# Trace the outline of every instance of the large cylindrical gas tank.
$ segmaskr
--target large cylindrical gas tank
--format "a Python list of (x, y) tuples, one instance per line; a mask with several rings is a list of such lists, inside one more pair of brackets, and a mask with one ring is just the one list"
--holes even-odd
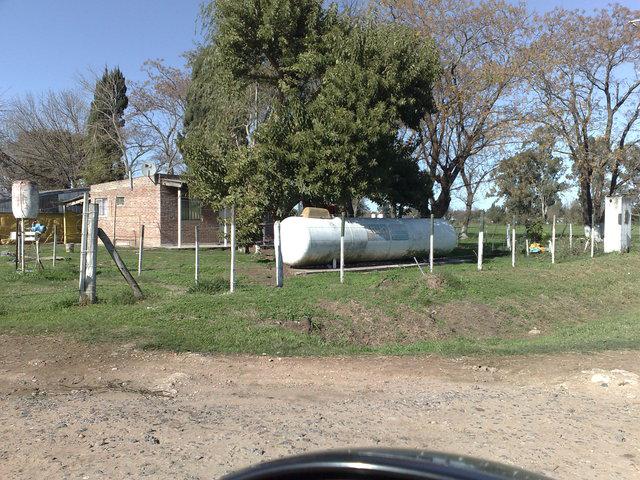
[[(401, 219), (348, 218), (345, 223), (345, 262), (363, 262), (396, 260), (415, 256), (423, 259), (429, 252), (430, 219), (405, 218)], [(331, 263), (333, 259), (339, 259), (341, 222), (340, 218), (327, 219), (296, 217), (288, 217), (281, 222), (281, 245), (283, 262), (291, 266), (301, 266), (318, 265)], [(447, 253), (457, 246), (457, 235), (452, 225), (445, 220), (435, 220), (434, 253), (439, 254)]]
[(36, 183), (28, 180), (19, 180), (12, 183), (12, 210), (13, 216), (17, 219), (30, 219), (37, 218), (39, 209), (39, 195)]

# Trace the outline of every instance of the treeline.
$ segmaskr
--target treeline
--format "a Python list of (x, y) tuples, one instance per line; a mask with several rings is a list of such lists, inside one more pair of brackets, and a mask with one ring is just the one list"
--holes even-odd
[(0, 99), (0, 193), (7, 192), (13, 179), (28, 178), (37, 181), (41, 189), (67, 188), (127, 178), (135, 175), (142, 160), (155, 163), (162, 172), (178, 172), (184, 170), (182, 157), (177, 146), (177, 139), (182, 127), (188, 87), (190, 81), (188, 72), (164, 65), (161, 61), (148, 61), (143, 65), (144, 79), (139, 82), (128, 82), (119, 68), (105, 68), (103, 72), (83, 77), (75, 89), (56, 92), (51, 91), (38, 95), (30, 94), (11, 99)]
[(564, 189), (577, 187), (582, 223), (601, 222), (604, 195), (635, 192), (638, 175), (637, 121), (640, 103), (637, 65), (640, 58), (639, 34), (632, 22), (640, 13), (616, 4), (590, 13), (560, 9), (534, 16), (525, 5), (498, 0), (378, 0), (354, 11), (317, 0), (264, 1), (215, 0), (204, 9), (207, 43), (195, 54), (182, 147), (186, 163), (201, 196), (214, 204), (236, 204), (248, 226), (266, 212), (276, 217), (286, 215), (295, 204), (334, 204), (349, 213), (366, 197), (396, 214), (445, 215), (456, 195), (466, 204), (467, 223), (480, 192), (501, 197), (508, 216), (516, 215), (523, 221), (545, 219)]

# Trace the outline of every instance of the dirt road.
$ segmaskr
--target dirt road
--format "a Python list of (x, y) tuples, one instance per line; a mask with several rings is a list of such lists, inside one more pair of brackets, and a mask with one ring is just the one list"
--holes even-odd
[(432, 449), (482, 457), (527, 468), (558, 478), (640, 478), (640, 388), (636, 372), (640, 372), (640, 359), (637, 352), (528, 357), (442, 359), (428, 356), (409, 358), (321, 358), (223, 357), (138, 351), (130, 346), (87, 345), (56, 338), (0, 336), (0, 478), (186, 478), (215, 478), (240, 467), (281, 456), (336, 447), (381, 446)]

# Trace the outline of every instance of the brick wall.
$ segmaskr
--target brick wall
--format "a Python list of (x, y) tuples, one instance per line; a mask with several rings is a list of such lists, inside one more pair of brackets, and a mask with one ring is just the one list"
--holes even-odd
[[(123, 246), (138, 246), (140, 226), (145, 224), (145, 247), (157, 247), (177, 244), (177, 188), (153, 184), (152, 180), (146, 177), (140, 177), (133, 180), (133, 191), (128, 180), (116, 181), (91, 186), (90, 193), (92, 201), (105, 197), (107, 205), (106, 216), (99, 217), (99, 227), (103, 229), (112, 240), (114, 235), (114, 211), (116, 244)], [(202, 208), (202, 220), (182, 220), (182, 244), (194, 244), (195, 226), (200, 224), (200, 243), (218, 243), (218, 217), (216, 212)], [(124, 205), (116, 205), (116, 197), (124, 197)]]
[[(162, 228), (161, 231), (161, 240), (163, 245), (177, 245), (178, 241), (178, 189), (173, 187), (160, 186), (160, 201), (162, 214), (161, 219)], [(202, 208), (202, 220), (182, 220), (182, 244), (193, 244), (195, 239), (195, 226), (200, 225), (200, 243), (218, 243), (219, 237), (218, 214), (210, 209)]]
[[(129, 180), (124, 180), (104, 183), (91, 186), (90, 193), (92, 201), (101, 198), (106, 198), (107, 204), (107, 215), (99, 217), (99, 225), (113, 241), (114, 231), (114, 211), (115, 213), (115, 228), (116, 245), (124, 245), (137, 246), (139, 242), (140, 225), (145, 224), (145, 247), (159, 247), (161, 243), (160, 186), (155, 185), (152, 180), (146, 177), (141, 177), (133, 180), (133, 190), (131, 189)], [(124, 197), (124, 205), (116, 205), (116, 197)]]

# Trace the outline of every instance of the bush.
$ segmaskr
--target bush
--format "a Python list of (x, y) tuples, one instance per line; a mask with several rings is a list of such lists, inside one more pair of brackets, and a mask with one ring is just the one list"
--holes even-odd
[(213, 279), (207, 280), (202, 280), (193, 285), (189, 288), (188, 293), (198, 293), (217, 294), (225, 292), (229, 290), (230, 285), (229, 280), (223, 277), (214, 277)]
[(132, 305), (136, 303), (136, 299), (131, 289), (130, 288), (126, 288), (118, 291), (110, 298), (108, 303), (116, 305)]
[(543, 241), (545, 236), (544, 231), (544, 225), (541, 220), (538, 219), (534, 220), (529, 220), (525, 222), (526, 232), (527, 238), (532, 242), (539, 242)]

